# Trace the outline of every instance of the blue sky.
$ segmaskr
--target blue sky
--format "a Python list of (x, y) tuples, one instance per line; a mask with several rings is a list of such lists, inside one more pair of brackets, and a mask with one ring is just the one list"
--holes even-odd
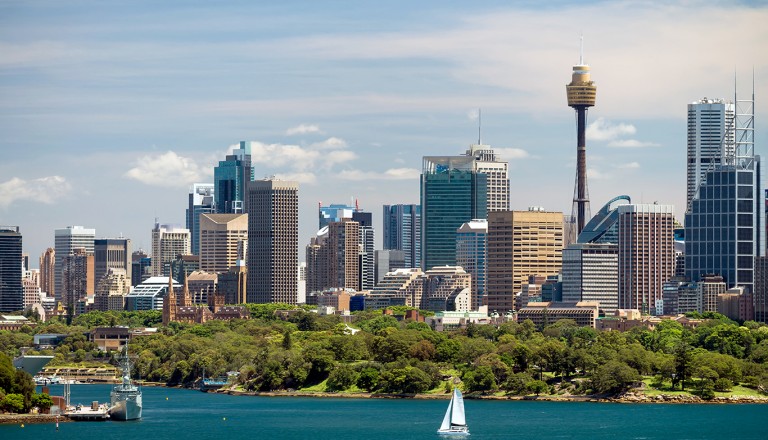
[(482, 138), (511, 162), (512, 209), (536, 205), (570, 213), (575, 169), (575, 119), (564, 98), (572, 67), (578, 60), (579, 34), (584, 33), (586, 62), (591, 65), (598, 90), (597, 106), (590, 111), (588, 145), (589, 188), (593, 212), (617, 194), (628, 194), (636, 201), (673, 203), (680, 219), (685, 196), (685, 104), (706, 96), (732, 98), (735, 72), (741, 96), (750, 94), (754, 66), (757, 101), (757, 152), (762, 154), (768, 134), (761, 121), (768, 108), (768, 99), (760, 99), (768, 78), (768, 6), (758, 3), (682, 1), (667, 4), (643, 2), (454, 2), (298, 2), (0, 1), (0, 224), (20, 225), (26, 250), (34, 261), (53, 241), (53, 229), (75, 224), (96, 228), (98, 237), (123, 235), (132, 239), (135, 247), (149, 248), (154, 217), (165, 223), (182, 223), (190, 183), (211, 181), (213, 165), (240, 139), (259, 142), (254, 165), (257, 177), (273, 175), (300, 180), (300, 244), (307, 243), (316, 223), (316, 202), (339, 203), (356, 198), (378, 218), (381, 204), (419, 202), (418, 176), (422, 155), (459, 154), (477, 139), (477, 108), (482, 108)]

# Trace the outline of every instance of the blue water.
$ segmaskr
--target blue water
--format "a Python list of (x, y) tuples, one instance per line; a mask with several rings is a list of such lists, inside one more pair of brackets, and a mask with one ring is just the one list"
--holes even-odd
[[(249, 439), (438, 439), (436, 432), (447, 406), (448, 400), (345, 399), (232, 396), (202, 393), (198, 391), (144, 387), (144, 418), (133, 422), (86, 422), (62, 423), (57, 433), (54, 424), (0, 426), (0, 440), (47, 439), (123, 439), (146, 440), (181, 439)], [(768, 439), (768, 405), (677, 405), (465, 400), (465, 408), (472, 439), (627, 439), (648, 440), (659, 439), (693, 440), (706, 439)], [(72, 403), (89, 404), (91, 400), (108, 401), (110, 387), (103, 385), (72, 385)], [(61, 387), (53, 387), (52, 394), (61, 394)]]

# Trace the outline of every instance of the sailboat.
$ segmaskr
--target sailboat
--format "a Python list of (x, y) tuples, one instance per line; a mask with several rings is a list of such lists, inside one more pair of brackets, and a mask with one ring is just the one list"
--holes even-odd
[(457, 388), (455, 388), (450, 402), (441, 425), (437, 432), (438, 434), (455, 435), (468, 435), (470, 434), (466, 423), (463, 398), (461, 393)]

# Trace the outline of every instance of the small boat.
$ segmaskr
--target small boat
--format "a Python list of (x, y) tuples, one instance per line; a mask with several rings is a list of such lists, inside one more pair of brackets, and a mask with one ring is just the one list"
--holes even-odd
[(470, 435), (465, 417), (464, 404), (462, 395), (458, 388), (455, 388), (450, 402), (441, 425), (437, 432), (438, 434), (453, 435)]
[(132, 381), (130, 377), (131, 364), (129, 359), (126, 344), (123, 355), (119, 358), (122, 371), (122, 382), (114, 387), (111, 393), (111, 405), (109, 410), (112, 420), (123, 420), (123, 421), (140, 419), (142, 414), (142, 391)]

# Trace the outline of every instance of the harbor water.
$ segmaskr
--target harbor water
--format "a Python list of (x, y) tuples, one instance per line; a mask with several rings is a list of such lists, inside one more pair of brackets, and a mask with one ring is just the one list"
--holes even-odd
[[(193, 390), (144, 387), (144, 410), (142, 420), (127, 422), (83, 422), (61, 423), (58, 432), (54, 424), (26, 425), (0, 425), (0, 439), (121, 439), (144, 440), (185, 439), (249, 439), (408, 439), (441, 438), (436, 432), (443, 417), (448, 400), (313, 398), (233, 396), (205, 393)], [(465, 400), (465, 412), (472, 439), (631, 439), (644, 440), (665, 439), (688, 440), (720, 439), (763, 440), (768, 439), (768, 405), (752, 404), (615, 404), (605, 403)], [(94, 401), (108, 402), (111, 385), (72, 385), (72, 404)], [(51, 394), (61, 394), (61, 386), (53, 386)]]

